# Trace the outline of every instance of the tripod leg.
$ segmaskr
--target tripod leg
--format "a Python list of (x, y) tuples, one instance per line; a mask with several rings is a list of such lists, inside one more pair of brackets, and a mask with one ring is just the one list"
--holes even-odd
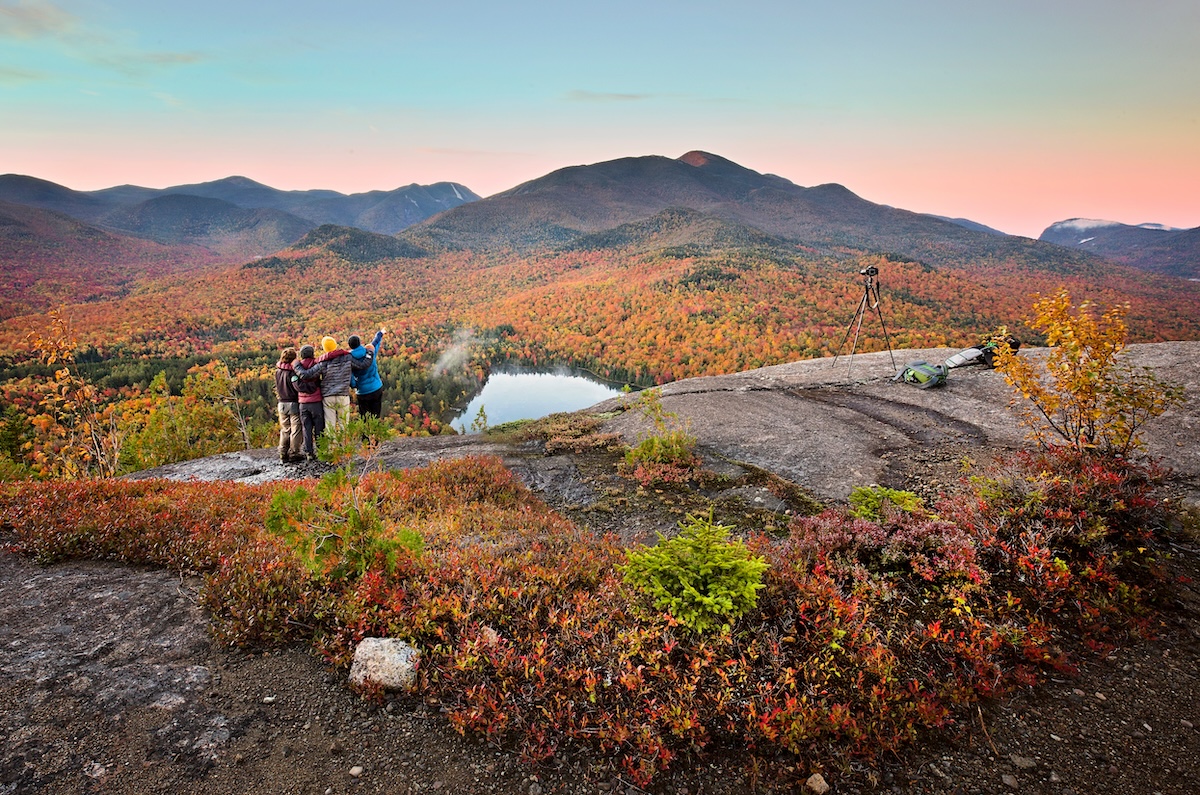
[(863, 322), (866, 312), (867, 299), (865, 294), (857, 316), (858, 320), (850, 354), (850, 362), (847, 371), (847, 376), (849, 376), (853, 366), (853, 357), (855, 353)]
[(875, 296), (874, 308), (880, 321), (883, 331), (893, 370), (897, 369), (890, 339), (882, 313), (881, 306), (881, 302), (878, 294), (878, 290), (876, 287)]
[[(835, 354), (833, 365), (836, 366), (837, 360), (840, 355), (842, 349), (857, 321), (861, 329), (861, 319), (866, 307), (868, 297), (864, 295), (859, 304), (847, 327), (846, 332)], [(857, 342), (857, 333), (854, 341)]]

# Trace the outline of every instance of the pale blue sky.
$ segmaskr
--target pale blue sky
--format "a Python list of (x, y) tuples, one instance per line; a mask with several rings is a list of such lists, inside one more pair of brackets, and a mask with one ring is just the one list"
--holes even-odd
[(85, 190), (125, 183), (161, 186), (243, 175), (280, 188), (329, 188), (349, 192), (453, 179), (486, 196), (560, 167), (626, 156), (706, 150), (804, 185), (839, 182), (870, 200), (925, 212), (963, 216), (1012, 232), (1034, 236), (1053, 221), (1076, 216), (1200, 226), (1200, 5), (1192, 0), (1069, 2), (655, 2), (301, 2), (97, 0), (0, 0), (0, 171), (29, 174)]

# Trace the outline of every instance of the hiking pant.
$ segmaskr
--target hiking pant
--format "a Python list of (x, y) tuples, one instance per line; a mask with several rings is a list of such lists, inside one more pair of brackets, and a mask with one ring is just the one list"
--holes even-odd
[(309, 455), (315, 455), (315, 439), (323, 433), (325, 428), (324, 411), (322, 403), (299, 403), (302, 428), (304, 452)]
[(303, 432), (300, 411), (300, 404), (296, 402), (278, 402), (278, 414), (280, 426), (279, 453), (281, 460), (290, 457), (298, 457), (302, 454)]
[(349, 419), (350, 409), (350, 396), (346, 395), (323, 396), (325, 430), (330, 432), (344, 426)]
[(367, 394), (358, 394), (357, 398), (358, 410), (360, 415), (371, 415), (377, 418), (381, 418), (382, 401), (383, 391), (382, 388)]

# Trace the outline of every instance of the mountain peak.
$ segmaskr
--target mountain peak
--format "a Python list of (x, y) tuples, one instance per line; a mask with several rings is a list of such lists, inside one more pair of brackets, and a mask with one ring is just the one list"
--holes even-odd
[(699, 150), (692, 150), (678, 158), (679, 161), (691, 166), (699, 168), (712, 164), (716, 162), (722, 163), (726, 163), (730, 162), (718, 156)]
[(1100, 228), (1124, 226), (1119, 222), (1100, 219), (1072, 218), (1052, 224), (1048, 229), (1063, 230), (1071, 230), (1075, 232), (1085, 232)]
[(678, 158), (678, 162), (716, 174), (752, 174), (758, 177), (764, 176), (726, 158), (699, 150), (692, 150)]
[(260, 188), (267, 188), (269, 186), (244, 176), (235, 175), (223, 178), (214, 181), (209, 184), (231, 186), (243, 188), (249, 187)]

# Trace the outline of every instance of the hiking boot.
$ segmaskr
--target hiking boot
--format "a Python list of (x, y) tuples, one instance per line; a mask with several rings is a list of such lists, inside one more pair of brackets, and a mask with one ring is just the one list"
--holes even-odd
[(307, 453), (304, 457), (305, 462), (315, 462), (319, 460), (316, 455), (312, 453)]

